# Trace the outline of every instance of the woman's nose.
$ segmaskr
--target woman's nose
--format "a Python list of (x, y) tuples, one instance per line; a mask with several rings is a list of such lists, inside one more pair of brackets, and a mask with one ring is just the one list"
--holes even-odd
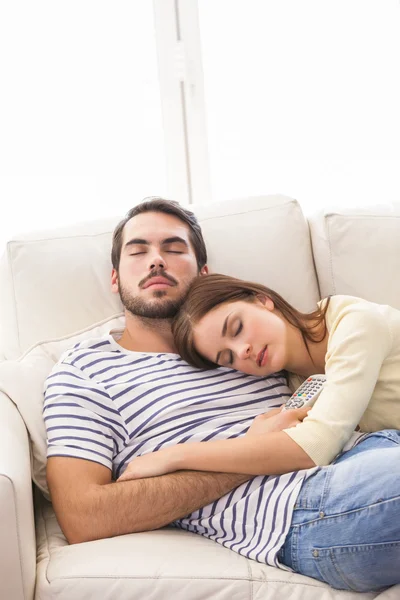
[(249, 357), (251, 353), (251, 345), (247, 343), (243, 344), (242, 344), (240, 348), (238, 350), (238, 356), (241, 360), (249, 358)]

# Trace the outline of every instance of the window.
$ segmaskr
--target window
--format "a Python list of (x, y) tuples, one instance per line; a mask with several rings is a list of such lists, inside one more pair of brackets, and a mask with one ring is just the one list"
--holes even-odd
[(219, 0), (198, 0), (203, 63), (212, 195), (213, 200), (267, 193), (283, 193), (298, 199), (306, 212), (330, 204), (372, 204), (400, 202), (400, 90), (398, 83), (400, 52), (400, 3), (395, 0)]
[(120, 0), (116, 2), (101, 0), (72, 0), (65, 2), (38, 0), (32, 2), (14, 1), (0, 3), (0, 78), (2, 90), (0, 100), (0, 196), (1, 200), (0, 245), (16, 232), (44, 228), (113, 215), (121, 215), (146, 195), (166, 195), (166, 171), (157, 60), (153, 3), (148, 0)]
[(299, 199), (306, 213), (322, 205), (400, 203), (400, 92), (397, 83), (400, 52), (400, 4), (399, 0), (152, 0), (118, 0), (71, 0), (67, 2), (14, 0), (0, 4), (0, 22), (0, 248), (13, 233), (122, 214), (145, 196), (160, 195), (194, 203), (260, 194), (283, 193)]

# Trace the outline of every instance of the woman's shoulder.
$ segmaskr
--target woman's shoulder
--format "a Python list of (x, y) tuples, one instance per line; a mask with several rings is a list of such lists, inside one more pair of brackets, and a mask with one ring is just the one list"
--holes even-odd
[[(342, 334), (350, 333), (355, 330), (369, 332), (373, 332), (378, 335), (388, 333), (388, 325), (391, 331), (394, 324), (399, 330), (400, 322), (400, 311), (389, 306), (372, 302), (358, 297), (346, 295), (335, 295), (330, 297), (330, 301), (326, 313), (326, 323), (330, 337), (335, 332), (340, 330)], [(323, 303), (328, 299), (323, 299)], [(322, 309), (325, 304), (321, 304)]]
[[(386, 327), (385, 323), (387, 317), (384, 305), (382, 305), (369, 301), (362, 298), (348, 295), (333, 295), (324, 299), (318, 303), (321, 310), (325, 308), (329, 298), (329, 303), (326, 309), (325, 315), (326, 325), (330, 336), (337, 330), (338, 325), (347, 323), (350, 328), (355, 327), (358, 329), (376, 329), (378, 332), (382, 327)], [(342, 331), (344, 326), (341, 326)]]
[(329, 301), (329, 308), (333, 308), (353, 306), (366, 306), (372, 303), (362, 298), (350, 295), (334, 294), (336, 295), (331, 295), (324, 298), (318, 302), (318, 306), (323, 309)]
[(331, 295), (318, 302), (318, 306), (322, 310), (328, 305), (326, 315), (328, 319), (333, 318), (340, 314), (346, 314), (354, 312), (371, 312), (373, 313), (379, 311), (380, 305), (356, 296), (346, 295)]

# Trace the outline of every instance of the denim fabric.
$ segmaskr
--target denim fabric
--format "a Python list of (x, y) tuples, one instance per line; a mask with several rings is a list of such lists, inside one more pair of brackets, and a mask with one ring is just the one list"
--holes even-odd
[(321, 580), (335, 588), (362, 592), (378, 590), (400, 582), (400, 431), (387, 430), (370, 434), (352, 449), (338, 456), (332, 464), (317, 471), (306, 480), (297, 499), (290, 529), (284, 545), (279, 554), (280, 561), (299, 573)]

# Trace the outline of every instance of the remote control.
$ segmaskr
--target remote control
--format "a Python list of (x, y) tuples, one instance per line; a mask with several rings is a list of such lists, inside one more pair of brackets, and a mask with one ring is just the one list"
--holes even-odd
[(283, 410), (298, 408), (305, 406), (311, 406), (315, 403), (323, 388), (326, 379), (325, 375), (319, 374), (308, 377), (286, 402)]

